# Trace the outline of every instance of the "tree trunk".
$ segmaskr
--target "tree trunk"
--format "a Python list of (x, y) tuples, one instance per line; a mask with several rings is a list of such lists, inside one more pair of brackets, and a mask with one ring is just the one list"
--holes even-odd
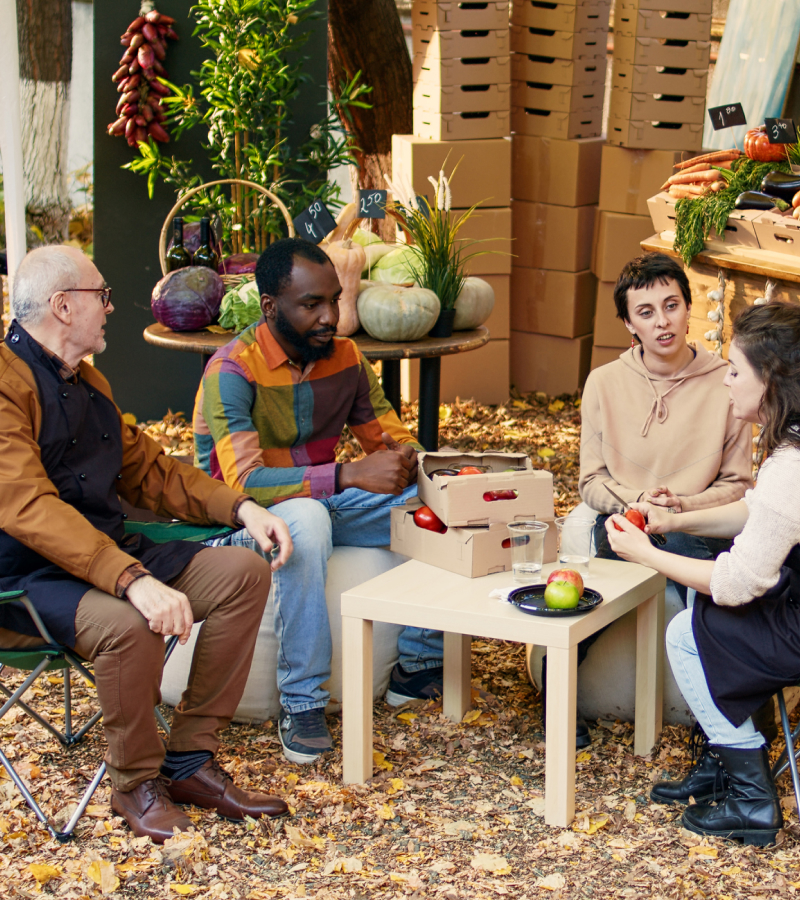
[(29, 223), (40, 230), (45, 244), (66, 239), (70, 207), (67, 179), (69, 100), (72, 59), (72, 23), (71, 0), (17, 0), (18, 40), (20, 63), (20, 85), (23, 131), (22, 135), (26, 200)]
[[(344, 126), (352, 136), (357, 150), (353, 153), (358, 163), (357, 186), (361, 188), (385, 188), (384, 175), (391, 177), (391, 138), (394, 133), (409, 134), (412, 129), (412, 67), (398, 13), (394, 0), (329, 0), (328, 39), (328, 73), (330, 89), (335, 99), (339, 97), (341, 83), (350, 81), (360, 70), (362, 83), (374, 89), (364, 98), (373, 106), (369, 109), (350, 108), (349, 116), (340, 114)], [(392, 219), (386, 218), (383, 227), (383, 237), (388, 240), (394, 240), (395, 230)]]

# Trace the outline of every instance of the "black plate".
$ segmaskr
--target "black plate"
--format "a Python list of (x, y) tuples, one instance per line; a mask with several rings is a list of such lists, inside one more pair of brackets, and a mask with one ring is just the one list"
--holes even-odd
[(596, 590), (585, 588), (577, 607), (566, 609), (550, 608), (546, 606), (544, 598), (545, 583), (520, 587), (511, 592), (508, 601), (527, 614), (550, 617), (564, 617), (580, 615), (590, 611), (604, 601), (602, 597)]

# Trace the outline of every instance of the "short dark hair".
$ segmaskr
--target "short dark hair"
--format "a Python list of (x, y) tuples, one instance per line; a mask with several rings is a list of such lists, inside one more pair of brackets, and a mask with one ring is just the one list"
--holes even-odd
[(306, 240), (296, 237), (282, 239), (270, 244), (262, 253), (257, 262), (255, 275), (259, 294), (276, 297), (290, 284), (294, 258), (298, 256), (318, 264), (332, 264), (330, 259), (322, 249)]
[(628, 291), (632, 289), (636, 290), (649, 287), (657, 282), (666, 285), (670, 279), (674, 279), (679, 287), (687, 308), (691, 307), (692, 300), (688, 279), (681, 264), (674, 259), (662, 253), (647, 253), (628, 262), (624, 267), (614, 288), (614, 299), (617, 311), (617, 317), (630, 322), (628, 310)]
[(800, 305), (784, 302), (772, 302), (764, 305), (745, 308), (733, 321), (732, 339), (763, 382), (765, 387), (760, 407), (765, 419), (759, 443), (768, 457), (781, 443), (787, 442), (800, 448), (800, 351)]

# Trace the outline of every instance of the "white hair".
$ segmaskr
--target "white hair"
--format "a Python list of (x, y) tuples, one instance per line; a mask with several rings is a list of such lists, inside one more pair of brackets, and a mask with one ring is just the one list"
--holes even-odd
[(81, 276), (79, 264), (74, 254), (65, 248), (55, 245), (35, 249), (28, 253), (20, 264), (14, 276), (11, 294), (11, 314), (23, 325), (36, 325), (43, 319), (48, 308), (49, 299), (58, 291), (64, 291), (77, 287)]

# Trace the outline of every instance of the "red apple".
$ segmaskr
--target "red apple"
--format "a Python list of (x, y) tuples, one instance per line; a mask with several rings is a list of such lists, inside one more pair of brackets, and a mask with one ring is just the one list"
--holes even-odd
[[(641, 530), (644, 530), (646, 522), (641, 513), (634, 509), (628, 509), (624, 514), (626, 519), (633, 525)], [(614, 525), (617, 530), (623, 531), (623, 529), (614, 521)]]
[(582, 596), (584, 590), (584, 586), (582, 576), (577, 572), (571, 569), (565, 568), (553, 570), (547, 581), (548, 585), (553, 582), (565, 582), (573, 585), (578, 591), (578, 597)]

